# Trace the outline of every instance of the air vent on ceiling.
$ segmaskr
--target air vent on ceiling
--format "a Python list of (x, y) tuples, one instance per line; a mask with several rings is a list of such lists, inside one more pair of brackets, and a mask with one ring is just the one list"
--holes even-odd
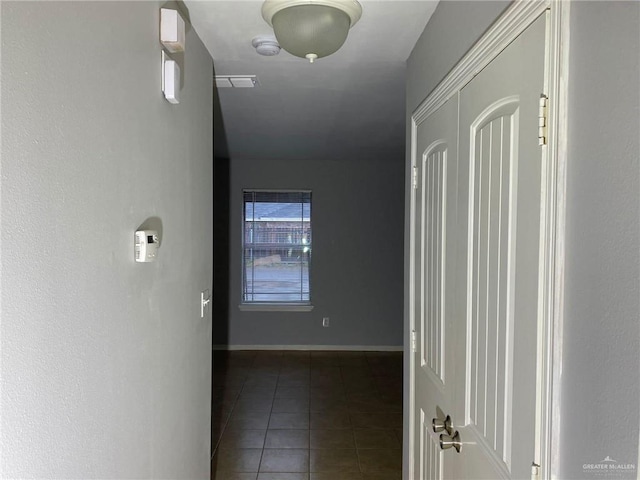
[(216, 75), (215, 78), (217, 88), (252, 88), (258, 85), (258, 80), (256, 75)]

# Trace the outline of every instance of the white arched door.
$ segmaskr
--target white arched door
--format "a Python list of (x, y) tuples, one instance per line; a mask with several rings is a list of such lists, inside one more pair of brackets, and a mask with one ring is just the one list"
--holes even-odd
[[(539, 100), (544, 87), (546, 13), (542, 15), (451, 99), (415, 127), (415, 184), (412, 217), (412, 327), (415, 331), (415, 350), (412, 361), (413, 476), (416, 480), (445, 478), (466, 479), (529, 478), (535, 449), (538, 293), (542, 148), (538, 143)], [(451, 431), (433, 432), (432, 418), (442, 421), (450, 415)], [(446, 448), (450, 436), (453, 448), (441, 449), (440, 439)]]

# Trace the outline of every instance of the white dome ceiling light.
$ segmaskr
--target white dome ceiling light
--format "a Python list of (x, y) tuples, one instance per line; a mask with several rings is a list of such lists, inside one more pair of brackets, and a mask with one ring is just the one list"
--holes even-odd
[(281, 49), (275, 36), (271, 35), (261, 35), (255, 37), (252, 41), (252, 45), (256, 50), (258, 54), (265, 56), (271, 56), (278, 55)]
[(315, 59), (325, 57), (334, 53), (344, 44), (350, 28), (357, 23), (362, 14), (362, 8), (359, 2), (355, 0), (265, 0), (262, 9), (262, 15), (266, 22), (274, 28), (275, 35), (280, 46), (293, 55), (303, 58), (307, 58), (312, 64)]

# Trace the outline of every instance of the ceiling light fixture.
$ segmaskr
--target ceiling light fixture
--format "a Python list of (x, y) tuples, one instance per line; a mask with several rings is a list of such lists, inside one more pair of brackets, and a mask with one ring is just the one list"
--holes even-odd
[(266, 22), (274, 28), (274, 32), (280, 46), (290, 53), (301, 58), (307, 58), (312, 64), (315, 59), (325, 57), (334, 53), (343, 45), (347, 37), (349, 29), (359, 20), (362, 14), (362, 8), (359, 2), (355, 0), (265, 0), (262, 9), (262, 15)]

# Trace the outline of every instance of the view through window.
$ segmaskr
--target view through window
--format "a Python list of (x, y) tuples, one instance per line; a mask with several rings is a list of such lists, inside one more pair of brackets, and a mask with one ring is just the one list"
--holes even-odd
[(244, 191), (243, 277), (243, 303), (265, 303), (310, 304), (310, 292), (309, 269), (311, 253), (311, 191)]

